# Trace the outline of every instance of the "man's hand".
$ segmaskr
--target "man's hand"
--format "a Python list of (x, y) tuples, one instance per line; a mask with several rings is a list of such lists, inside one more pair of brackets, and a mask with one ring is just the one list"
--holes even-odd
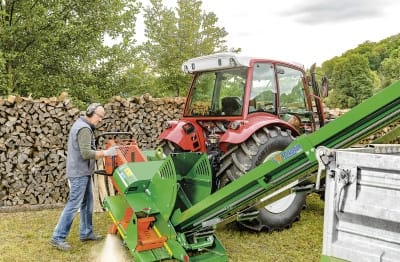
[(116, 156), (117, 154), (117, 149), (118, 147), (114, 145), (112, 146), (108, 149), (103, 151), (103, 155), (106, 156)]

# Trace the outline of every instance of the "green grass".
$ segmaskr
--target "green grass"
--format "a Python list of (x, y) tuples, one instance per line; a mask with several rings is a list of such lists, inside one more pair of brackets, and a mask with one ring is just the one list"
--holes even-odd
[(319, 261), (322, 249), (323, 213), (323, 207), (324, 203), (320, 200), (318, 195), (314, 194), (308, 196), (307, 201), (307, 208), (301, 212), (301, 220), (297, 222), (289, 229), (277, 232), (273, 232), (269, 234), (262, 232), (256, 233), (238, 229), (237, 224), (233, 223), (218, 231), (218, 236), (222, 241), (227, 251), (230, 261), (305, 261), (309, 262), (314, 261)]
[[(268, 234), (264, 232), (255, 233), (241, 229), (234, 223), (217, 229), (217, 235), (227, 250), (230, 261), (319, 261), (322, 248), (323, 203), (316, 194), (307, 197), (307, 207), (301, 214), (301, 220), (297, 222), (289, 229)], [(76, 217), (67, 241), (72, 245), (73, 249), (67, 252), (60, 251), (50, 246), (49, 242), (51, 235), (62, 209), (53, 209), (50, 210), (10, 213), (0, 213), (0, 261), (99, 261), (99, 255), (102, 251), (105, 241), (95, 242), (79, 242), (79, 216)], [(106, 213), (94, 213), (94, 227), (96, 232), (106, 235), (111, 221)], [(123, 257), (129, 257), (128, 249), (123, 249)]]

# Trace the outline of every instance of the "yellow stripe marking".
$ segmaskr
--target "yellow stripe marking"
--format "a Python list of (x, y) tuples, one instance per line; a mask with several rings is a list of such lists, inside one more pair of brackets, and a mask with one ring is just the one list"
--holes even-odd
[[(170, 256), (172, 257), (173, 253), (171, 249), (168, 245), (166, 241), (164, 242), (164, 246)], [(162, 236), (156, 226), (153, 226), (153, 228), (159, 238), (160, 237)]]
[(127, 238), (126, 237), (126, 236), (122, 231), (118, 225), (119, 225), (119, 223), (112, 214), (110, 210), (109, 212), (108, 212), (113, 222), (116, 226), (118, 231), (123, 239)]

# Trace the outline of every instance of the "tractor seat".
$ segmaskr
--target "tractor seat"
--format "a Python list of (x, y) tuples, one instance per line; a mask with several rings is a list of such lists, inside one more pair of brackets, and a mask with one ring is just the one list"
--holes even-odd
[(223, 113), (228, 116), (232, 116), (241, 115), (242, 105), (241, 99), (239, 97), (233, 96), (228, 96), (230, 97), (225, 97), (221, 99), (222, 111)]

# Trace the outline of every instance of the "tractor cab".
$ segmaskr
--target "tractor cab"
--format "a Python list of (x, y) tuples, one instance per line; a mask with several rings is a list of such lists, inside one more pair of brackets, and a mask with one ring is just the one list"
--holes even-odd
[(314, 131), (316, 127), (313, 111), (313, 103), (303, 67), (298, 65), (278, 61), (243, 57), (236, 54), (222, 53), (188, 60), (183, 65), (183, 70), (194, 75), (183, 116), (185, 118), (195, 118), (200, 120), (211, 119), (224, 119), (223, 123), (227, 127), (235, 120), (252, 120), (255, 116), (258, 122), (262, 112), (267, 122), (270, 118), (278, 119), (283, 126), (289, 125), (295, 134), (308, 133)]

